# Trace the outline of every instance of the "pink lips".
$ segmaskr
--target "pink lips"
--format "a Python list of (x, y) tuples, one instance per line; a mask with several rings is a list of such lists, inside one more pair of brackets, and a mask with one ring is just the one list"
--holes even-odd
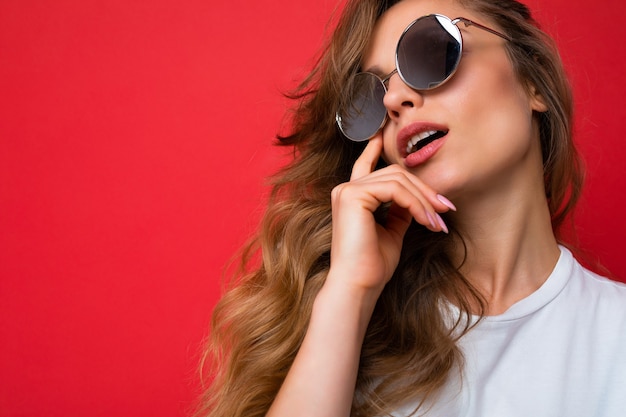
[(401, 129), (397, 138), (397, 143), (399, 154), (405, 158), (405, 166), (409, 168), (422, 164), (432, 157), (444, 143), (447, 137), (447, 134), (440, 138), (433, 141), (416, 152), (407, 154), (406, 150), (408, 142), (413, 136), (426, 131), (434, 130), (447, 132), (448, 128), (441, 125), (425, 122), (415, 122)]

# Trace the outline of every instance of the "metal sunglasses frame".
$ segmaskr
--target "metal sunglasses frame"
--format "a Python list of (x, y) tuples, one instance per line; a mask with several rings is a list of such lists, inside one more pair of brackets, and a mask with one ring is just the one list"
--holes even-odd
[[(457, 25), (462, 22), (466, 27), (473, 26), (504, 39), (508, 42), (512, 42), (512, 38), (502, 33), (469, 19), (463, 17), (459, 17), (452, 19), (444, 15), (438, 14), (430, 14), (418, 18), (411, 22), (404, 30), (398, 41), (395, 54), (396, 68), (388, 74), (382, 77), (370, 72), (360, 72), (355, 75), (367, 73), (377, 78), (380, 82), (386, 95), (387, 89), (386, 84), (393, 75), (397, 73), (405, 84), (417, 91), (426, 91), (434, 89), (444, 84), (453, 77), (456, 72), (462, 56), (463, 46), (463, 39), (461, 31)], [(443, 80), (435, 86), (427, 88), (416, 88), (407, 81), (398, 69), (398, 49), (405, 35), (415, 24), (421, 20), (429, 17), (433, 17), (440, 21), (443, 19), (449, 22), (457, 31), (458, 37), (455, 36), (458, 40), (460, 48), (459, 52), (459, 56), (452, 72)], [(386, 112), (384, 118), (381, 124), (378, 128), (370, 137), (362, 139), (354, 139), (349, 137), (343, 129), (341, 116), (338, 111), (335, 116), (336, 122), (343, 135), (349, 139), (355, 141), (363, 141), (371, 139), (387, 122), (388, 118)]]

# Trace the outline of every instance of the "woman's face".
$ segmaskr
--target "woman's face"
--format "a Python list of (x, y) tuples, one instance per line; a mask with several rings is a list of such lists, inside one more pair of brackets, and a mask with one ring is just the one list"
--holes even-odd
[[(542, 175), (540, 147), (537, 130), (533, 122), (533, 110), (546, 111), (541, 97), (530, 95), (516, 78), (505, 49), (506, 40), (480, 29), (459, 23), (464, 43), (462, 57), (456, 73), (444, 84), (432, 90), (419, 93), (406, 85), (396, 73), (388, 82), (388, 91), (383, 100), (390, 117), (379, 135), (383, 136), (384, 145), (383, 156), (388, 163), (397, 163), (416, 175), (437, 191), (453, 198), (461, 197), (465, 193), (481, 193), (487, 190), (507, 189), (515, 184), (510, 181), (522, 181), (530, 175), (535, 178)], [(402, 32), (413, 20), (428, 14), (439, 13), (451, 18), (464, 17), (498, 30), (493, 23), (461, 6), (452, 0), (403, 0), (385, 13), (377, 23), (362, 64), (362, 69), (385, 76), (395, 69), (395, 49)], [(409, 141), (429, 131), (448, 132), (419, 150), (408, 151)]]

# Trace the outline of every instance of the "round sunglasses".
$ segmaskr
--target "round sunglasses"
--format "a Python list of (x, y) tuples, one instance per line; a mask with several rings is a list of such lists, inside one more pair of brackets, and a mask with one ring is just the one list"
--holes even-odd
[(467, 26), (474, 26), (511, 42), (509, 37), (497, 31), (462, 17), (451, 19), (443, 15), (432, 14), (415, 19), (403, 32), (398, 42), (395, 55), (396, 67), (391, 73), (382, 78), (370, 72), (360, 72), (355, 74), (350, 84), (350, 90), (346, 93), (347, 102), (336, 114), (336, 122), (340, 130), (348, 139), (359, 142), (372, 138), (384, 125), (387, 119), (387, 111), (382, 100), (387, 92), (386, 83), (396, 72), (407, 85), (416, 90), (423, 91), (434, 89), (447, 81), (454, 75), (462, 56), (463, 40), (457, 23), (463, 23)]

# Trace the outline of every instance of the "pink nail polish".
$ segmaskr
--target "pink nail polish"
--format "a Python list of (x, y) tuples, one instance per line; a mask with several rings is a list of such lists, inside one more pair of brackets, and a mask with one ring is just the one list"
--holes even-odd
[(441, 227), (442, 231), (446, 233), (447, 235), (449, 232), (449, 231), (445, 223), (441, 217), (437, 212), (435, 215), (438, 222)]
[(436, 194), (438, 195), (436, 196), (439, 201), (445, 205), (450, 209), (454, 211), (456, 211), (457, 210), (455, 205), (449, 200), (444, 196), (440, 194)]
[(437, 222), (436, 224), (435, 220), (431, 214), (430, 214), (427, 210), (426, 215), (429, 221), (432, 228), (435, 229), (437, 228)]

